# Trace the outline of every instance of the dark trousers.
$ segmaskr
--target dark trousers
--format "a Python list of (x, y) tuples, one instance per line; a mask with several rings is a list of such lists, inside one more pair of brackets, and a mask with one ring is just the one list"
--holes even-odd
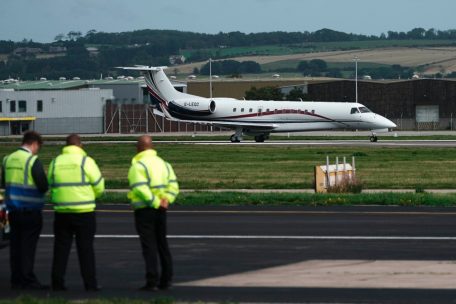
[[(172, 257), (169, 249), (166, 234), (167, 236), (166, 210), (162, 209), (157, 210), (150, 208), (135, 210), (135, 223), (137, 232), (140, 238), (141, 246), (146, 268), (146, 284), (150, 286), (161, 285), (168, 285), (171, 283), (173, 274)], [(157, 252), (161, 266), (161, 275), (159, 277)]]
[(94, 288), (97, 286), (94, 248), (93, 244), (96, 230), (96, 221), (95, 212), (81, 213), (60, 213), (56, 212), (54, 220), (54, 233), (55, 237), (52, 270), (52, 286), (55, 288), (65, 287), (64, 278), (74, 235), (76, 239), (76, 245), (81, 274), (83, 279), (85, 288)]
[(43, 223), (41, 210), (36, 210), (32, 211), (13, 211), (9, 213), (9, 219), (11, 227), (10, 242), (10, 255), (11, 283), (12, 287), (23, 287), (31, 284), (38, 283), (37, 278), (34, 273), (34, 265), (36, 249), (38, 241), (42, 228)]

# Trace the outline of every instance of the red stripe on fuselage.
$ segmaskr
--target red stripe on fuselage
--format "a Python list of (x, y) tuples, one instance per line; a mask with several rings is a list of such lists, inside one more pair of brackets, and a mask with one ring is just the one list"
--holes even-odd
[(216, 118), (219, 119), (232, 119), (241, 118), (256, 117), (273, 115), (282, 114), (295, 114), (311, 116), (320, 118), (325, 119), (330, 121), (334, 121), (334, 119), (331, 119), (311, 112), (298, 110), (287, 109), (283, 109), (281, 110), (264, 112), (258, 113), (259, 112), (240, 115), (235, 116), (231, 116)]

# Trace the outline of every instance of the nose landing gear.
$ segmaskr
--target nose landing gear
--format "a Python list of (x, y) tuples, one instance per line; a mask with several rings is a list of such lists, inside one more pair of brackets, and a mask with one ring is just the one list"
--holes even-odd
[(377, 142), (378, 140), (377, 135), (376, 137), (376, 133), (372, 132), (371, 136), (369, 138), (371, 143), (372, 142)]

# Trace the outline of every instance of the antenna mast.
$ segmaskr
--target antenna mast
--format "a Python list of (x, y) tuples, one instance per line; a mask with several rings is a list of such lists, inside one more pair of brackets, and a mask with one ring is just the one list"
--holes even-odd
[(209, 68), (210, 76), (209, 80), (210, 98), (212, 101), (212, 60), (213, 59), (209, 58)]

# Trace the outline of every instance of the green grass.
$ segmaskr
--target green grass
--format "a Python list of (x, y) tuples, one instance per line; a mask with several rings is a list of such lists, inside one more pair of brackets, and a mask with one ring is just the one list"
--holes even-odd
[[(227, 192), (214, 193), (212, 192), (194, 192), (190, 193), (181, 193), (178, 198), (175, 204), (183, 206), (244, 206), (248, 205), (257, 206), (337, 206), (370, 205), (387, 205), (410, 206), (439, 206), (443, 207), (452, 206), (456, 206), (456, 194), (409, 193), (398, 193), (346, 194), (321, 194), (299, 193), (249, 193)], [(109, 203), (127, 203), (126, 194), (112, 193), (108, 193), (99, 201)]]
[[(327, 154), (334, 163), (335, 156), (351, 158), (352, 155), (356, 155), (357, 176), (364, 184), (364, 188), (379, 189), (398, 189), (402, 188), (415, 189), (420, 187), (425, 189), (440, 188), (455, 188), (456, 162), (454, 148), (417, 148), (381, 147), (373, 145), (368, 147), (331, 147), (281, 146), (248, 146), (232, 145), (220, 146), (165, 144), (156, 144), (158, 153), (173, 165), (182, 189), (211, 189), (218, 188), (225, 189), (254, 188), (265, 189), (300, 189), (313, 187), (314, 165), (324, 165)], [(131, 159), (135, 154), (135, 144), (94, 144), (85, 146), (86, 150), (98, 163), (109, 188), (127, 188), (127, 173)], [(60, 153), (61, 147), (57, 145), (44, 145), (40, 157), (46, 168), (53, 157)], [(0, 157), (15, 150), (17, 145), (3, 144), (0, 148)]]

